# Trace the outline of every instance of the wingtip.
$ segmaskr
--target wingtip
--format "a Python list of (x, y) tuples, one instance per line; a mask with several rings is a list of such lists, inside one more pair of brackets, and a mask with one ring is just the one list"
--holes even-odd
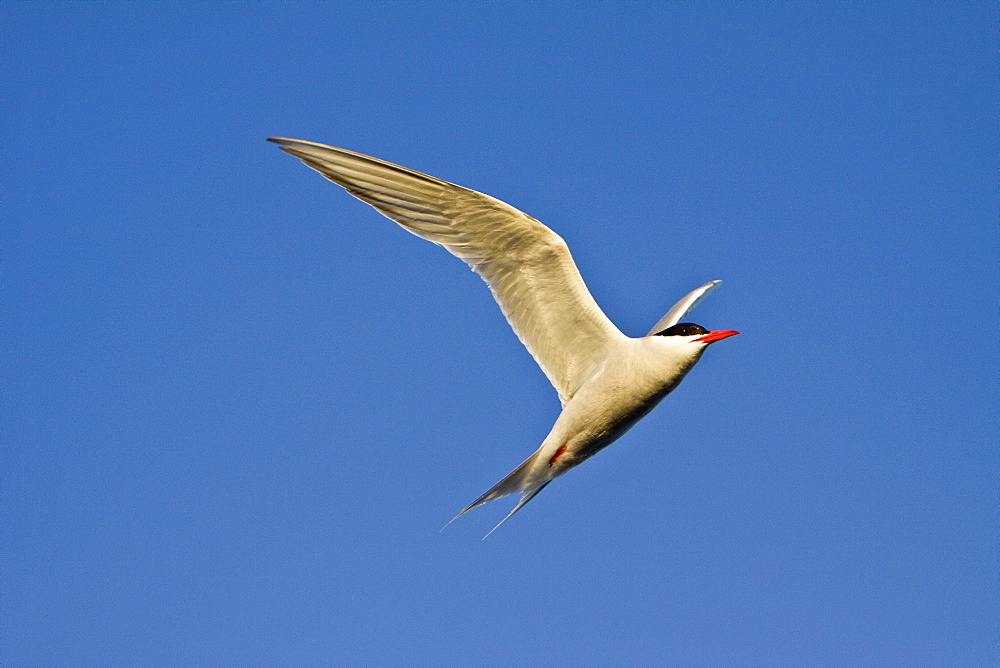
[(325, 149), (330, 147), (312, 142), (308, 142), (304, 140), (282, 137), (268, 137), (266, 141), (277, 144), (279, 148), (287, 152), (300, 148), (302, 149), (315, 148)]
[(303, 141), (284, 137), (268, 137), (266, 141), (276, 144), (280, 149), (286, 152), (290, 152), (299, 146), (306, 144)]

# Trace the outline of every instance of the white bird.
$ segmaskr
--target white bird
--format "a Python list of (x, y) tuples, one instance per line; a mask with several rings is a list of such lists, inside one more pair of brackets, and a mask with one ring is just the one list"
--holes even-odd
[(539, 493), (550, 482), (618, 439), (679, 385), (710, 344), (739, 333), (731, 330), (712, 331), (680, 320), (722, 282), (713, 280), (690, 292), (667, 312), (645, 337), (628, 338), (603, 313), (587, 289), (563, 239), (540, 222), (505, 203), (487, 195), (400, 166), (357, 153), (312, 142), (282, 138), (270, 138), (284, 150), (415, 235), (438, 244), (467, 263), (487, 283), (508, 322), (554, 386), (563, 410), (539, 448), (513, 471), (457, 515), (454, 520), (477, 506), (517, 493), (524, 496), (490, 534)]

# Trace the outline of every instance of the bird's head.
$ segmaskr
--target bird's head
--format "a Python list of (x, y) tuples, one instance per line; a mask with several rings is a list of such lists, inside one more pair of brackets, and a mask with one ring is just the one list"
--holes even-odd
[(729, 330), (720, 330), (710, 331), (699, 325), (692, 323), (679, 323), (654, 334), (654, 336), (671, 337), (676, 337), (674, 340), (688, 343), (697, 344), (703, 347), (726, 338), (739, 334), (740, 332)]

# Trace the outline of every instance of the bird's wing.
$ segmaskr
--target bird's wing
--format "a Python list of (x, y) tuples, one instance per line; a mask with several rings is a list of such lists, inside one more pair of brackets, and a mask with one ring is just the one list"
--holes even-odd
[(592, 363), (602, 358), (600, 352), (610, 341), (626, 338), (600, 309), (586, 287), (564, 240), (537, 220), (492, 197), (375, 158), (311, 142), (281, 138), (272, 138), (280, 147), (412, 233), (437, 244), (464, 261), (486, 281), (507, 320), (556, 389), (563, 404), (572, 397), (591, 371)]
[(709, 282), (690, 292), (673, 306), (654, 326), (646, 336), (650, 336), (662, 331), (678, 323), (716, 288), (723, 282), (720, 280), (714, 280)]

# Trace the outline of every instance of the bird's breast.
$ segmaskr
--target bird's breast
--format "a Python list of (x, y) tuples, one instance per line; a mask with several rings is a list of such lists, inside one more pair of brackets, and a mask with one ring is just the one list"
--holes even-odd
[(555, 427), (553, 432), (562, 432), (558, 439), (565, 450), (557, 458), (564, 468), (575, 466), (618, 439), (655, 407), (667, 392), (657, 391), (653, 388), (640, 388), (616, 383), (594, 388), (592, 392), (579, 394), (566, 406)]

